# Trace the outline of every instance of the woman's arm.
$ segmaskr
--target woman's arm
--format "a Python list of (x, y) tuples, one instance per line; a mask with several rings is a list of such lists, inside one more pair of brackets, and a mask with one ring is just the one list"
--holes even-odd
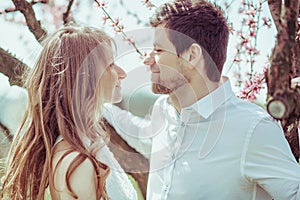
[(151, 152), (152, 140), (151, 134), (152, 124), (150, 119), (147, 119), (136, 116), (126, 110), (122, 110), (122, 109), (114, 105), (110, 104), (105, 104), (103, 112), (103, 116), (115, 129), (118, 134), (132, 147), (142, 154), (148, 159)]

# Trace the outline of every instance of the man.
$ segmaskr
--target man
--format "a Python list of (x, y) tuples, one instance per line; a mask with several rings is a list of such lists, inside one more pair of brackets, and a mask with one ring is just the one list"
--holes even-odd
[(226, 59), (226, 55), (229, 32), (226, 21), (220, 9), (206, 1), (176, 0), (160, 7), (151, 21), (151, 25), (155, 27), (154, 48), (149, 57), (145, 62), (152, 71), (153, 93), (164, 94), (155, 102), (150, 121), (136, 117), (129, 113), (114, 106), (107, 106), (105, 116), (127, 142), (150, 159), (150, 167), (147, 194), (147, 199), (156, 200), (203, 199), (207, 200), (224, 199), (278, 199), (283, 200), (300, 199), (300, 168), (294, 158), (280, 126), (262, 109), (255, 105), (236, 98), (231, 88), (228, 78), (221, 76), (223, 66)]

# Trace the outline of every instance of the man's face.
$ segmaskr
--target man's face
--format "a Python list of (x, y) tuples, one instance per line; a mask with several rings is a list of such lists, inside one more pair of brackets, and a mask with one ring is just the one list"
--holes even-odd
[(168, 94), (173, 91), (185, 84), (189, 81), (186, 75), (185, 67), (186, 63), (183, 59), (178, 57), (177, 55), (175, 46), (172, 44), (168, 37), (167, 29), (166, 29), (161, 26), (155, 27), (154, 43), (154, 47), (152, 52), (151, 52), (149, 60), (144, 63), (149, 65), (152, 73), (151, 77), (152, 83), (152, 89), (154, 93), (159, 94)]

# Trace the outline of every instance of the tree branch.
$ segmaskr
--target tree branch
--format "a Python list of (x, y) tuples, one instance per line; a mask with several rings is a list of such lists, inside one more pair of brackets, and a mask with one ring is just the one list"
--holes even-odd
[(22, 77), (25, 71), (26, 71), (30, 68), (28, 66), (18, 59), (16, 58), (8, 52), (3, 49), (0, 46), (0, 72), (1, 72), (7, 76), (9, 77), (9, 81), (11, 85), (17, 85), (22, 87), (23, 85)]
[[(131, 9), (129, 9), (123, 1), (124, 0), (120, 0), (119, 2), (120, 4), (123, 8), (124, 9), (126, 10), (127, 15), (134, 17), (136, 20), (137, 24), (142, 24), (143, 22), (136, 13), (136, 12), (131, 11)], [(144, 24), (142, 25), (149, 25), (146, 23)]]
[[(0, 10), (0, 14), (3, 14), (13, 12), (20, 11), (14, 7), (11, 8), (6, 8), (5, 10), (1, 11)], [(36, 1), (32, 0), (30, 3), (32, 6), (38, 3), (47, 4), (48, 2), (48, 0), (44, 0)]]
[(12, 12), (14, 12), (19, 11), (15, 8), (13, 7), (11, 8), (6, 8), (5, 10), (1, 11), (0, 10), (0, 14), (4, 14)]
[(131, 147), (118, 135), (113, 127), (104, 119), (103, 120), (103, 124), (105, 128), (105, 129), (110, 136), (110, 142), (108, 146), (113, 153), (117, 160), (125, 171), (125, 172), (129, 174), (138, 182), (139, 186), (140, 189), (144, 197), (145, 200), (146, 196), (146, 192), (148, 177), (149, 167), (149, 163), (147, 159), (142, 155), (137, 152), (136, 150)]
[(35, 14), (35, 13), (32, 7), (32, 4), (28, 2), (25, 0), (12, 0), (17, 10), (18, 10), (24, 15), (27, 25), (29, 29), (34, 35), (37, 40), (37, 41), (41, 42), (43, 38), (44, 37), (48, 34), (47, 33), (41, 26), (40, 21), (37, 20)]
[(10, 142), (12, 142), (13, 138), (13, 135), (11, 135), (9, 129), (4, 125), (0, 122), (0, 130), (2, 130), (6, 137), (9, 141)]
[(276, 27), (277, 31), (280, 31), (281, 27), (281, 16), (282, 4), (282, 0), (268, 0), (268, 3), (271, 14)]
[(73, 4), (74, 0), (69, 0), (69, 5), (68, 3), (67, 9), (63, 14), (63, 23), (66, 24), (71, 21), (72, 21), (70, 18), (70, 14), (71, 8)]

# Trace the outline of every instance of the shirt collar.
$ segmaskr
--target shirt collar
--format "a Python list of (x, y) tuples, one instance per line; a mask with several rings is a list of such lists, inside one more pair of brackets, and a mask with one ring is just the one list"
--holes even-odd
[(213, 113), (224, 103), (231, 97), (235, 94), (233, 93), (230, 82), (228, 78), (224, 76), (221, 81), (222, 85), (210, 93), (193, 104), (192, 105), (182, 109), (181, 113), (189, 112), (192, 110), (198, 112), (202, 117), (206, 119), (211, 116), (212, 112)]

